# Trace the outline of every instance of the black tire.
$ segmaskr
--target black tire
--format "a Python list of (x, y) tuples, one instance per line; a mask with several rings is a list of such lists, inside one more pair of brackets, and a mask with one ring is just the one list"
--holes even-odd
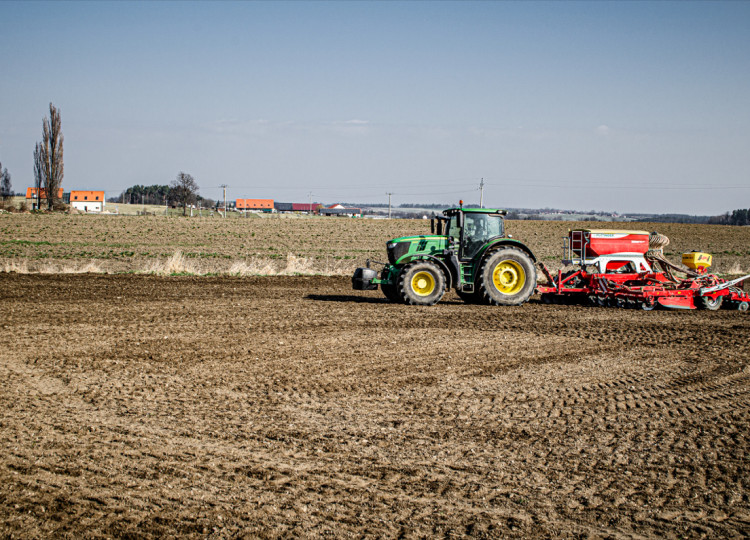
[(718, 296), (714, 298), (704, 296), (700, 296), (702, 297), (698, 297), (697, 305), (701, 309), (713, 311), (720, 309), (722, 305), (724, 297), (722, 296)]
[(399, 275), (397, 289), (399, 295), (404, 303), (411, 305), (433, 305), (442, 299), (446, 285), (445, 277), (442, 271), (435, 263), (428, 261), (416, 261), (406, 266)]
[[(380, 286), (382, 291), (384, 295), (388, 300), (392, 302), (401, 304), (403, 301), (398, 293), (397, 283), (381, 283)], [(390, 276), (391, 272), (384, 269), (381, 272), (380, 278), (384, 280)], [(397, 275), (396, 279), (397, 281), (398, 277)]]
[(520, 305), (526, 302), (532, 295), (536, 286), (536, 269), (531, 257), (526, 253), (518, 249), (509, 247), (493, 252), (483, 261), (478, 276), (478, 293), (483, 302), (494, 305)]
[(385, 297), (390, 301), (396, 303), (402, 303), (402, 300), (398, 293), (395, 285), (391, 284), (381, 283), (381, 289)]

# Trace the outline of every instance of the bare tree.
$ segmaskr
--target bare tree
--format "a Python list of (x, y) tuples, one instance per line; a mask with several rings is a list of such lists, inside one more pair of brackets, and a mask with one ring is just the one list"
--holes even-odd
[(34, 203), (32, 197), (32, 210), (39, 210), (41, 207), (41, 190), (44, 183), (44, 167), (42, 153), (42, 147), (41, 143), (36, 143), (34, 153), (34, 171), (36, 196), (36, 203)]
[(7, 168), (3, 169), (0, 162), (0, 196), (3, 200), (8, 198), (13, 195), (11, 180), (11, 176), (8, 171)]
[(170, 194), (175, 202), (179, 204), (183, 207), (183, 215), (186, 215), (187, 211), (187, 205), (196, 203), (196, 198), (199, 187), (191, 175), (183, 172), (180, 172), (170, 185)]
[[(61, 130), (61, 122), (59, 110), (50, 102), (50, 117), (43, 120), (43, 138), (41, 143), (37, 143), (34, 154), (35, 168), (35, 176), (37, 183), (37, 188), (42, 187), (38, 184), (43, 183), (49, 209), (53, 209), (58, 197), (58, 191), (62, 183), (64, 173), (63, 152), (63, 136)], [(41, 199), (39, 189), (37, 194), (39, 202)]]

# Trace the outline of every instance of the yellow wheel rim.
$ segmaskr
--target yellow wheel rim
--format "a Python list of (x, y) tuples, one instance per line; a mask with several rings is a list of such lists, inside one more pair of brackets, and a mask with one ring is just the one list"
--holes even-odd
[(517, 262), (510, 260), (506, 260), (498, 263), (493, 271), (492, 279), (495, 286), (500, 293), (508, 295), (513, 295), (518, 293), (522, 289), (526, 282), (526, 278), (525, 273), (521, 265)]
[(419, 296), (428, 296), (434, 292), (436, 285), (434, 276), (429, 272), (425, 271), (421, 271), (414, 274), (411, 281), (412, 290)]

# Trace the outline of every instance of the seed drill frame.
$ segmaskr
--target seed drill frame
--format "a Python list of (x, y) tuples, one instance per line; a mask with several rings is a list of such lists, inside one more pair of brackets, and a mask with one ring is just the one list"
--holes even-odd
[(542, 263), (542, 270), (549, 284), (536, 286), (544, 303), (563, 303), (586, 302), (600, 306), (631, 307), (649, 311), (658, 306), (676, 309), (702, 309), (715, 310), (721, 307), (746, 311), (750, 305), (750, 295), (740, 287), (750, 275), (728, 281), (706, 271), (711, 264), (711, 255), (697, 252), (685, 253), (682, 260), (687, 269), (676, 266), (664, 258), (662, 249), (670, 242), (665, 236), (641, 231), (579, 229), (570, 231), (563, 248), (563, 265), (577, 265), (577, 269), (553, 276)]

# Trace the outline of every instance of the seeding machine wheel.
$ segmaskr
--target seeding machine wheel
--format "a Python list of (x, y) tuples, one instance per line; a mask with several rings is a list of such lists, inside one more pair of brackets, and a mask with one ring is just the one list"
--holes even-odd
[(722, 305), (724, 297), (722, 296), (718, 296), (713, 299), (709, 297), (702, 296), (697, 298), (697, 302), (698, 308), (713, 311), (718, 310)]

